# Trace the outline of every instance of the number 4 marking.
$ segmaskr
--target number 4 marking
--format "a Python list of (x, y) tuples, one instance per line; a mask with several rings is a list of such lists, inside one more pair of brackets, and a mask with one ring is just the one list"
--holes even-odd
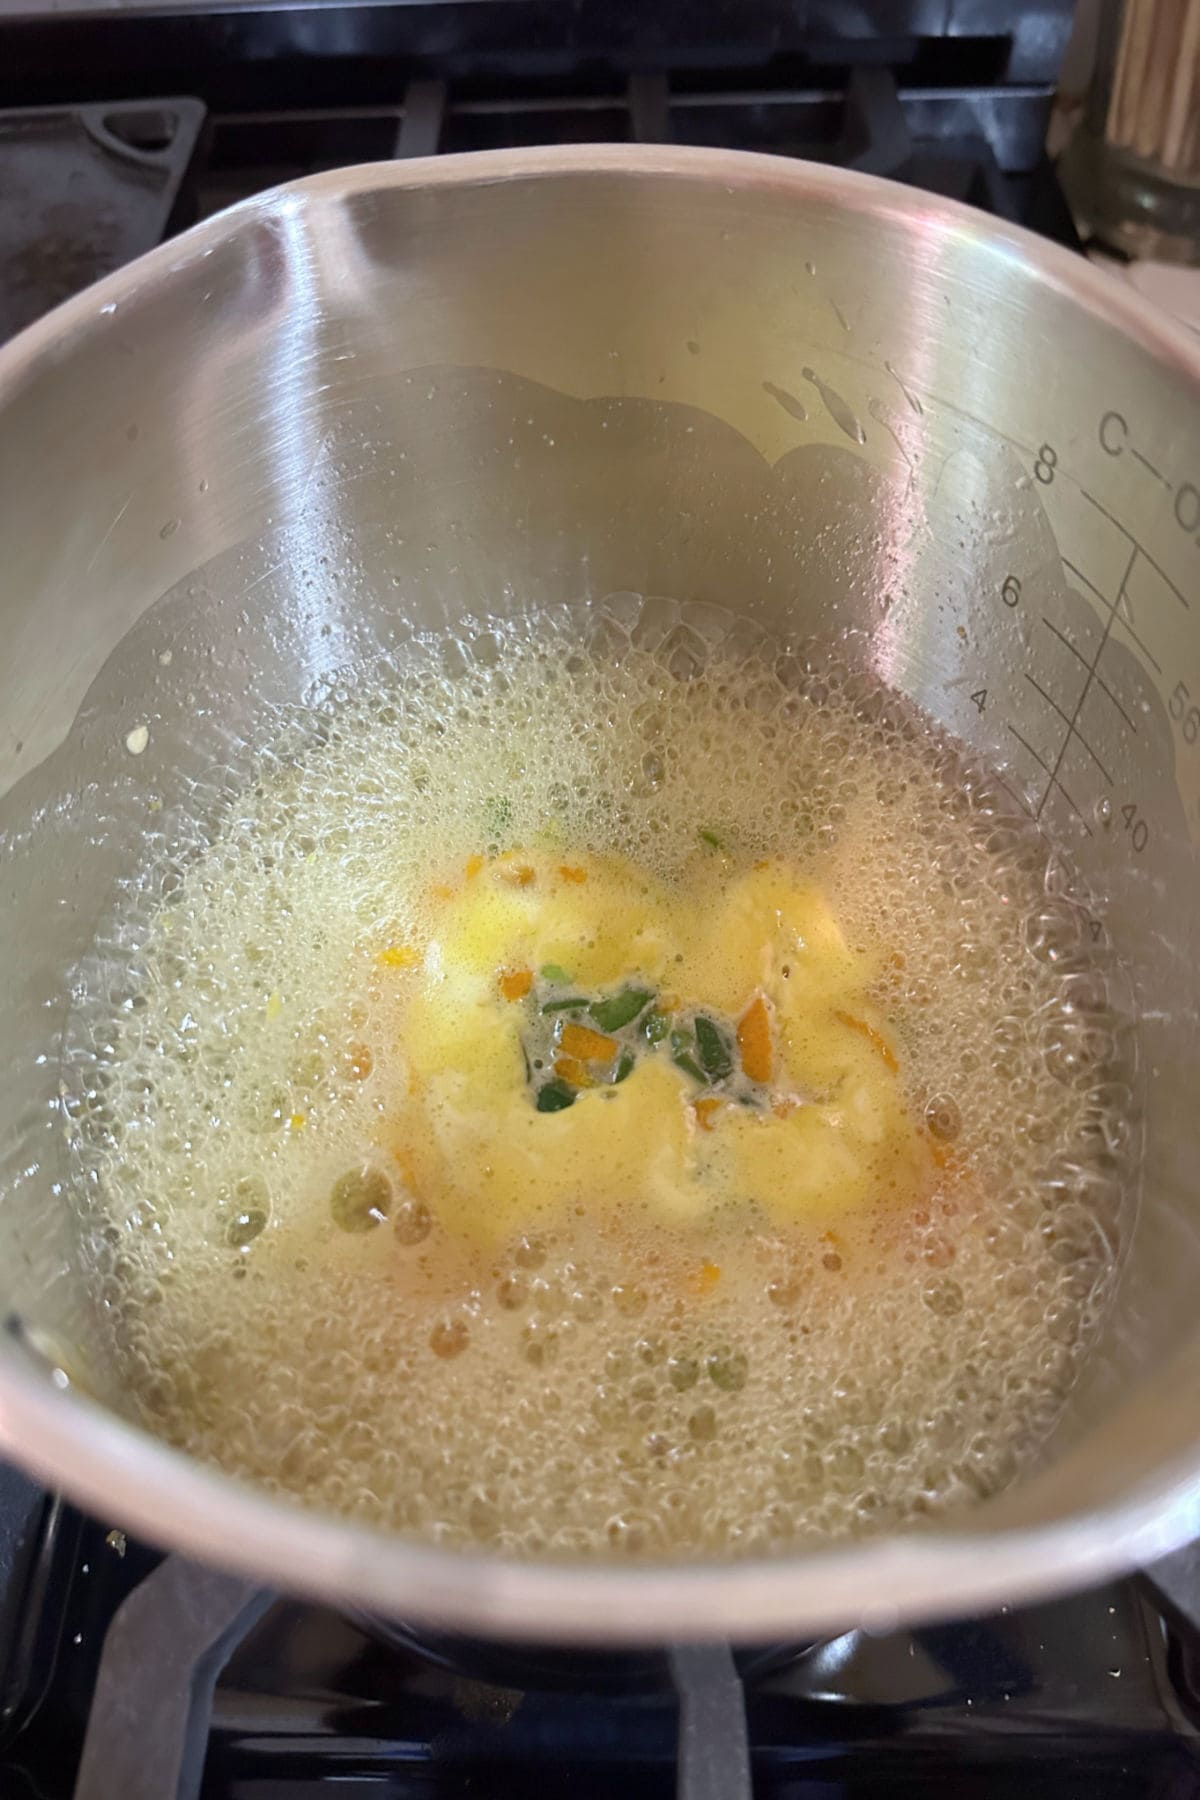
[(984, 711), (988, 692), (986, 688), (982, 688), (970, 694), (969, 698), (981, 715)]

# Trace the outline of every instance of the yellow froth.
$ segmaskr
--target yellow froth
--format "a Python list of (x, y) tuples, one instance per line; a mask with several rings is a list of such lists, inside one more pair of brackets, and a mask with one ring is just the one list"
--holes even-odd
[[(540, 613), (423, 644), (346, 675), (214, 779), (212, 807), (164, 824), (141, 881), (123, 890), (68, 1030), (70, 1153), (97, 1302), (132, 1415), (182, 1448), (274, 1491), (431, 1540), (529, 1555), (748, 1554), (908, 1523), (996, 1490), (1039, 1452), (1098, 1331), (1120, 1243), (1113, 1144), (1128, 1121), (1103, 975), (1049, 846), (978, 769), (850, 663), (849, 652), (749, 641), (741, 625), (625, 597), (618, 606)], [(698, 1082), (660, 1040), (619, 1083), (588, 1037), (570, 1039), (574, 1104), (539, 1113), (532, 1092), (555, 1068), (524, 1069), (529, 1044), (560, 1060), (536, 1008), (564, 988), (552, 968), (592, 998), (641, 982), (677, 1021), (707, 1008), (764, 1079)]]
[[(823, 1223), (871, 1205), (913, 1203), (930, 1184), (931, 1163), (895, 1063), (861, 1028), (877, 1014), (869, 992), (878, 958), (851, 950), (824, 895), (775, 862), (729, 878), (728, 859), (700, 858), (675, 885), (658, 882), (624, 857), (518, 851), (456, 882), (436, 883), (423, 965), (399, 990), (400, 1031), (412, 1079), (384, 1129), (414, 1192), (443, 1223), (484, 1243), (497, 1243), (522, 1226), (559, 1224), (573, 1210), (703, 1228), (750, 1202), (779, 1226)], [(525, 1007), (505, 990), (547, 967), (570, 973), (569, 987), (585, 992), (618, 981), (650, 985), (674, 1005), (712, 1009), (736, 1019), (761, 995), (777, 1023), (775, 1065), (764, 1103), (755, 1110), (703, 1094), (664, 1054), (643, 1058), (621, 1085), (588, 1084), (567, 1112), (538, 1114), (522, 1048)]]

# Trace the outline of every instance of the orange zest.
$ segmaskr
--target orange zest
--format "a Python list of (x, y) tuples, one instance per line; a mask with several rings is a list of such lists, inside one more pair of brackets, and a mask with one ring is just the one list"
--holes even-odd
[(480, 854), (474, 854), (468, 858), (465, 867), (465, 876), (467, 880), (473, 880), (481, 871), (485, 865), (486, 858)]
[(773, 1059), (770, 1015), (764, 998), (760, 995), (755, 998), (737, 1026), (737, 1039), (744, 1072), (750, 1080), (765, 1084), (771, 1081), (773, 1069)]
[(527, 864), (507, 865), (497, 870), (498, 877), (511, 886), (526, 887), (533, 884), (536, 878), (536, 873), (533, 867)]
[(706, 1131), (711, 1131), (713, 1117), (722, 1103), (720, 1099), (712, 1097), (696, 1100), (693, 1104), (693, 1110), (700, 1128)]
[(863, 1035), (881, 1058), (891, 1073), (898, 1073), (900, 1065), (896, 1055), (884, 1036), (868, 1022), (838, 1010), (834, 1015), (839, 1022)]
[(526, 997), (530, 991), (533, 983), (533, 972), (527, 969), (501, 973), (499, 984), (503, 997), (510, 1002), (516, 1002)]
[(707, 1258), (691, 1277), (690, 1285), (697, 1294), (704, 1295), (712, 1292), (721, 1279), (721, 1267)]
[(554, 1062), (554, 1073), (561, 1079), (578, 1088), (592, 1087), (596, 1085), (595, 1079), (581, 1061), (569, 1056), (561, 1056)]
[(582, 868), (566, 865), (560, 865), (557, 871), (563, 880), (570, 883), (581, 884), (587, 881), (587, 871)]
[(562, 1049), (567, 1056), (583, 1062), (609, 1062), (616, 1053), (617, 1045), (613, 1038), (572, 1021), (564, 1024), (560, 1040)]
[(820, 1242), (827, 1247), (822, 1256), (822, 1266), (832, 1272), (840, 1271), (843, 1266), (843, 1259), (841, 1253), (844, 1246), (837, 1233), (831, 1230), (821, 1234)]
[(343, 1072), (352, 1080), (366, 1080), (374, 1068), (374, 1056), (369, 1046), (358, 1040), (347, 1046), (343, 1061)]
[(379, 957), (380, 963), (390, 968), (405, 969), (416, 967), (421, 961), (420, 952), (411, 945), (401, 943), (389, 946), (382, 951)]
[(938, 1170), (955, 1170), (959, 1165), (959, 1159), (952, 1146), (940, 1142), (928, 1134), (926, 1140), (931, 1158)]

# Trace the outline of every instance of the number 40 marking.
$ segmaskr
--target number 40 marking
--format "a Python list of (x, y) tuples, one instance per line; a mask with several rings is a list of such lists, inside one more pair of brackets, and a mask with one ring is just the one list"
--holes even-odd
[(1127, 803), (1121, 810), (1126, 830), (1129, 834), (1133, 849), (1137, 854), (1141, 854), (1148, 842), (1149, 830), (1146, 820), (1140, 815), (1138, 808), (1135, 803)]

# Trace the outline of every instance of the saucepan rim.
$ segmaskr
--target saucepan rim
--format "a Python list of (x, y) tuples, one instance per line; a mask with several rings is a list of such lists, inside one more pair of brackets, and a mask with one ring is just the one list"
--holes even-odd
[[(1039, 1527), (972, 1527), (969, 1514), (952, 1525), (768, 1557), (640, 1563), (530, 1561), (426, 1545), (267, 1495), (181, 1454), (73, 1389), (60, 1387), (27, 1344), (12, 1335), (0, 1343), (0, 1445), (10, 1457), (116, 1526), (283, 1589), (484, 1634), (598, 1645), (718, 1638), (756, 1641), (964, 1615), (1065, 1590), (1153, 1560), (1200, 1532), (1200, 1444), (1182, 1449), (1117, 1505), (1088, 1507)], [(67, 301), (0, 350), (0, 408), (41, 371), (105, 331), (112, 311), (175, 278), (250, 226), (374, 192), (608, 178), (724, 189), (841, 206), (861, 217), (899, 221), (937, 238), (966, 235), (1121, 331), (1195, 387), (1200, 411), (1200, 345), (1128, 287), (1068, 250), (959, 204), (852, 171), (751, 153), (668, 147), (588, 145), (496, 151), (344, 168), (278, 187), (214, 216)]]

